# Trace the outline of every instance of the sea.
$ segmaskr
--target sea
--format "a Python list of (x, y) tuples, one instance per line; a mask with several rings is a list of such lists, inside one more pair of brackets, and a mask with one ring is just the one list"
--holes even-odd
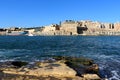
[(108, 80), (120, 80), (120, 36), (0, 36), (0, 62), (11, 61), (15, 61), (17, 60), (31, 62), (38, 61), (51, 58), (53, 56), (65, 56), (80, 57), (84, 57), (89, 58), (94, 60), (94, 62), (98, 64), (100, 69), (100, 73), (101, 77), (106, 78), (108, 78)]

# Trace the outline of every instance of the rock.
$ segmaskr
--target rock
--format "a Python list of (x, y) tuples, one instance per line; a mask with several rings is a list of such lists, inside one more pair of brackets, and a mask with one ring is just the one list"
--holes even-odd
[(37, 77), (42, 76), (49, 76), (64, 77), (75, 77), (76, 75), (76, 71), (75, 71), (67, 66), (65, 65), (67, 64), (62, 63), (59, 61), (51, 63), (44, 63), (44, 62), (40, 64), (41, 66), (41, 68), (38, 68), (33, 70), (25, 68), (22, 69), (22, 71), (17, 69), (11, 70), (13, 71), (9, 70), (5, 70), (3, 71), (4, 73), (13, 74), (26, 75), (39, 76)]
[(77, 63), (88, 66), (93, 64), (94, 63), (93, 60), (86, 58), (82, 57), (78, 58), (79, 57), (67, 57), (59, 56), (55, 56), (57, 57), (52, 57), (56, 60), (65, 60), (67, 62), (72, 62)]
[(99, 76), (96, 74), (85, 74), (83, 75), (82, 75), (84, 79), (91, 80), (101, 80)]
[(98, 74), (99, 66), (96, 64), (94, 64), (92, 65), (87, 68), (86, 69), (86, 73), (91, 73)]
[(37, 77), (37, 75), (42, 76), (49, 76), (49, 75), (53, 76), (66, 77), (75, 77), (76, 73), (75, 71), (64, 64), (59, 62), (55, 62), (53, 63), (42, 63), (41, 66), (42, 68), (37, 69), (33, 71), (34, 70), (30, 70), (30, 72), (32, 75), (36, 75)]
[(41, 64), (41, 62), (36, 62), (35, 64), (36, 66), (41, 67), (42, 62)]
[(77, 76), (82, 76), (80, 75), (84, 74), (85, 70), (85, 67), (78, 64), (77, 65), (73, 63), (66, 62), (67, 66), (68, 66), (73, 69), (77, 72)]
[[(85, 58), (68, 57), (64, 57), (58, 56), (53, 58), (56, 59), (54, 60), (56, 61), (52, 60), (48, 61), (50, 60), (36, 62), (32, 64), (28, 64), (27, 62), (15, 61), (11, 62), (11, 64), (9, 64), (9, 68), (8, 66), (7, 68), (8, 62), (6, 66), (4, 63), (5, 68), (1, 68), (1, 71), (5, 74), (22, 75), (26, 76), (30, 76), (43, 77), (47, 79), (51, 78), (52, 77), (58, 78), (58, 80), (66, 80), (64, 79), (69, 80), (69, 79), (72, 80), (87, 80), (85, 79), (89, 80), (94, 78), (95, 79), (100, 79), (98, 75), (96, 74), (98, 74), (99, 66), (96, 64), (94, 64), (93, 60)], [(3, 67), (2, 64), (1, 66)], [(43, 78), (42, 80), (44, 80)], [(25, 67), (22, 67), (23, 66)]]
[(52, 58), (58, 61), (60, 60), (64, 60), (68, 57), (60, 56), (55, 56)]
[(18, 61), (13, 61), (11, 64), (16, 67), (19, 68), (23, 66), (25, 66), (29, 63), (26, 62)]
[(93, 75), (93, 73), (97, 74), (99, 69), (98, 65), (93, 63), (95, 62), (94, 61), (90, 59), (81, 57), (80, 58), (76, 57), (78, 58), (74, 57), (68, 57), (58, 56), (53, 58), (56, 60), (64, 60), (65, 64), (76, 71), (78, 76), (82, 76), (82, 74), (92, 73)]

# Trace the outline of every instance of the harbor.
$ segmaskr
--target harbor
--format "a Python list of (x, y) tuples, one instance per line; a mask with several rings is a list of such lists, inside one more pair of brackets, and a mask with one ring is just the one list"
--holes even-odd
[(6, 28), (1, 28), (0, 31), (0, 35), (17, 35), (15, 36), (20, 35), (27, 35), (30, 36), (28, 35), (32, 36), (30, 35), (34, 36), (32, 35), (37, 36), (47, 36), (62, 35), (84, 35), (82, 36), (87, 35), (93, 35), (97, 36), (102, 35), (112, 35), (116, 36), (120, 35), (120, 24), (119, 22), (115, 23), (104, 23), (96, 21), (84, 20), (77, 21), (71, 20), (66, 20), (62, 22), (60, 20), (59, 24), (53, 24), (45, 26), (33, 27), (28, 28), (24, 28), (20, 27), (21, 28), (16, 27), (12, 27), (5, 29)]

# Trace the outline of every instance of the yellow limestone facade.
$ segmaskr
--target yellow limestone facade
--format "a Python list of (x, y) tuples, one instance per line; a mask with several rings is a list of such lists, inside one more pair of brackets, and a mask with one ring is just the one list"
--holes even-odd
[(76, 21), (71, 20), (67, 20), (63, 22), (62, 21), (59, 25), (55, 24), (55, 25), (44, 26), (44, 28), (40, 33), (39, 31), (39, 35), (120, 35), (120, 23), (103, 23), (95, 21), (94, 22), (89, 20), (84, 21), (86, 20)]

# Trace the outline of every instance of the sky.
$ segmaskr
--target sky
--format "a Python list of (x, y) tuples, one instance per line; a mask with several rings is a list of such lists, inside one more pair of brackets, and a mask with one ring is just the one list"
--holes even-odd
[(0, 0), (0, 28), (11, 27), (15, 26), (18, 27), (36, 27), (43, 26), (51, 24), (53, 24), (57, 23), (57, 25), (60, 21), (69, 20), (77, 20), (75, 21), (84, 20), (89, 20), (103, 22), (112, 22), (110, 23), (116, 22), (120, 22), (120, 0)]

